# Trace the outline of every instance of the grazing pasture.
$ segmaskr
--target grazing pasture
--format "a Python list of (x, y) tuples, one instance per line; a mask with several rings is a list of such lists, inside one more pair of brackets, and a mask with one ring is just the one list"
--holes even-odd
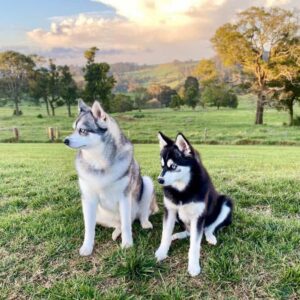
[[(300, 127), (293, 127), (283, 126), (284, 123), (288, 123), (288, 114), (284, 111), (278, 111), (274, 109), (267, 108), (265, 112), (265, 126), (254, 126), (255, 110), (255, 97), (251, 95), (246, 95), (239, 98), (239, 107), (236, 109), (221, 108), (219, 111), (215, 108), (209, 108), (203, 109), (199, 107), (194, 111), (185, 107), (180, 111), (175, 111), (168, 109), (144, 110), (140, 113), (136, 111), (131, 112), (114, 114), (125, 133), (133, 141), (137, 143), (157, 143), (156, 139), (157, 131), (162, 130), (167, 134), (174, 135), (179, 131), (182, 130), (191, 141), (197, 143), (220, 144), (281, 144), (300, 145)], [(74, 118), (68, 118), (66, 112), (66, 107), (58, 108), (56, 112), (57, 116), (48, 118), (44, 107), (31, 107), (25, 106), (21, 108), (23, 112), (23, 116), (17, 117), (12, 117), (12, 108), (6, 107), (0, 109), (0, 142), (12, 141), (13, 131), (1, 130), (3, 128), (9, 128), (18, 127), (20, 131), (20, 142), (48, 142), (47, 131), (48, 127), (58, 128), (61, 133), (61, 139), (72, 131), (72, 124), (77, 113), (77, 107), (72, 107)], [(295, 105), (295, 115), (300, 115), (300, 107)], [(36, 117), (42, 114), (42, 118)]]
[[(78, 251), (83, 239), (83, 223), (77, 177), (74, 167), (74, 152), (59, 144), (0, 144), (0, 299), (9, 299), (161, 299), (299, 299), (300, 295), (300, 172), (299, 147), (261, 146), (203, 145), (197, 146), (218, 190), (231, 196), (235, 200), (234, 224), (219, 234), (217, 246), (212, 246), (203, 241), (201, 253), (202, 274), (192, 280), (187, 274), (188, 240), (174, 241), (170, 250), (170, 257), (162, 263), (156, 263), (154, 253), (159, 244), (162, 227), (162, 195), (160, 187), (155, 185), (161, 211), (151, 218), (154, 230), (142, 230), (138, 223), (133, 225), (135, 247), (121, 251), (119, 244), (111, 240), (112, 229), (97, 227), (94, 253), (89, 257), (80, 257)], [(141, 165), (143, 173), (155, 179), (160, 170), (158, 146), (137, 144), (135, 148), (136, 156)], [(172, 113), (165, 114), (167, 119), (162, 119), (163, 111), (155, 115), (160, 124), (150, 123), (153, 131), (159, 129), (163, 124), (169, 128), (177, 128), (175, 122), (188, 122), (188, 115), (198, 115), (200, 124), (211, 112), (206, 115), (201, 112), (184, 112), (171, 126)], [(153, 117), (151, 112), (146, 112), (143, 126)], [(142, 125), (134, 125), (138, 130), (139, 138), (143, 137)], [(193, 136), (193, 128), (187, 124), (183, 128)], [(249, 114), (247, 121), (239, 119), (241, 123), (250, 123), (254, 116)], [(32, 129), (31, 133), (37, 141), (41, 139)], [(66, 131), (70, 126), (70, 120), (64, 121)], [(266, 113), (267, 123), (271, 123), (271, 115)], [(275, 125), (257, 128), (269, 130)], [(267, 133), (261, 132), (268, 139), (272, 139)], [(56, 121), (60, 124), (62, 117), (57, 117)], [(219, 133), (226, 130), (219, 126)], [(236, 111), (248, 115), (247, 111)], [(223, 112), (213, 112), (215, 116)]]

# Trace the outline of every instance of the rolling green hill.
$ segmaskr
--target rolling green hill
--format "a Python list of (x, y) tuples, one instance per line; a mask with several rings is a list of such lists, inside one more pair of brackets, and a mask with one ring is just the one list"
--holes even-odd
[(147, 87), (153, 84), (167, 85), (174, 88), (183, 83), (186, 77), (192, 74), (193, 71), (198, 62), (194, 61), (183, 62), (175, 61), (170, 63), (155, 65), (147, 65), (138, 67), (129, 71), (119, 70), (113, 65), (111, 67), (113, 74), (117, 80), (117, 84), (116, 89), (122, 91), (123, 87), (127, 86), (129, 88), (135, 85), (143, 86)]
[[(192, 75), (194, 69), (198, 62), (196, 61), (190, 61), (184, 62), (178, 61), (174, 61), (169, 63), (153, 65), (139, 65), (132, 63), (119, 63), (111, 64), (111, 74), (116, 78), (117, 82), (115, 89), (115, 92), (126, 92), (131, 89), (137, 86), (143, 86), (147, 87), (153, 84), (167, 85), (175, 89), (178, 85), (182, 84), (187, 76)], [(71, 70), (74, 75), (75, 80), (81, 84), (83, 83), (83, 75), (82, 68), (77, 66), (71, 66)]]

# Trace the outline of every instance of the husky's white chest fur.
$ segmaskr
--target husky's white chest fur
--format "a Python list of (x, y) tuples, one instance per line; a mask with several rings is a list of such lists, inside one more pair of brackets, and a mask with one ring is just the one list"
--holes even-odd
[(202, 202), (196, 202), (198, 203), (191, 202), (187, 204), (181, 205), (177, 205), (175, 204), (167, 198), (164, 198), (164, 204), (170, 211), (170, 209), (174, 210), (178, 213), (179, 217), (186, 225), (190, 225), (191, 220), (195, 219), (202, 215), (205, 209), (205, 204)]
[(108, 210), (115, 213), (119, 216), (119, 206), (118, 204), (120, 200), (124, 195), (124, 191), (128, 185), (130, 179), (126, 176), (122, 177), (122, 173), (124, 173), (128, 167), (128, 161), (121, 162), (116, 166), (112, 166), (106, 169), (96, 168), (96, 166), (84, 162), (79, 158), (76, 162), (76, 167), (78, 172), (79, 178), (79, 182), (82, 193), (89, 196), (89, 198), (94, 198), (103, 209)]

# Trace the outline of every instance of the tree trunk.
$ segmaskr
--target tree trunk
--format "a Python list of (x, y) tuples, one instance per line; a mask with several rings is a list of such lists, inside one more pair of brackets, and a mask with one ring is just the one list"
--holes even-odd
[(259, 92), (258, 96), (256, 110), (256, 115), (255, 124), (258, 125), (262, 125), (263, 123), (264, 104), (264, 98), (261, 92), (260, 94)]
[(45, 96), (44, 100), (46, 107), (48, 117), (49, 115), (50, 117), (50, 113), (48, 100)]
[(68, 102), (67, 104), (68, 116), (69, 117), (73, 116), (71, 114), (71, 106)]
[(50, 103), (51, 110), (52, 112), (52, 116), (55, 116), (55, 108), (51, 102)]
[(289, 126), (293, 126), (294, 125), (293, 112), (293, 105), (289, 105), (288, 109), (289, 115)]
[(19, 101), (17, 96), (15, 99), (15, 115), (18, 116), (20, 115), (19, 105)]

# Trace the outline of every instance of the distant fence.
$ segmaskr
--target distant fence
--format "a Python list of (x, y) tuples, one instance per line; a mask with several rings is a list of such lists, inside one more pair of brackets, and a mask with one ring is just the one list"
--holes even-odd
[[(71, 133), (69, 130), (65, 130), (61, 128), (55, 127), (36, 127), (32, 128), (28, 127), (24, 127), (20, 127), (0, 128), (0, 142), (39, 142), (43, 143), (48, 141), (53, 143), (62, 141), (62, 137), (69, 135)], [(151, 143), (156, 142), (156, 140), (154, 133), (148, 128), (143, 131), (143, 138), (136, 138), (133, 130), (126, 130), (125, 133), (130, 140), (134, 143)], [(199, 136), (202, 136), (201, 142), (205, 143), (209, 142), (208, 133), (208, 128), (204, 128), (203, 135), (199, 134)], [(6, 137), (1, 136), (1, 132), (7, 132)], [(33, 135), (38, 132), (38, 136)]]
[[(48, 138), (50, 142), (60, 141), (61, 134), (59, 129), (57, 128), (52, 127), (48, 127), (46, 131), (47, 133)], [(1, 131), (11, 132), (11, 136), (12, 134), (10, 141), (15, 142), (19, 142), (21, 133), (19, 128), (15, 127), (11, 127), (13, 128), (0, 128), (0, 133)]]

